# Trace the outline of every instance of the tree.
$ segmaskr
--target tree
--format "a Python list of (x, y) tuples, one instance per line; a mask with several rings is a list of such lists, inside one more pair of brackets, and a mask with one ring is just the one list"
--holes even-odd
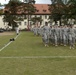
[(31, 19), (31, 20), (35, 25), (36, 23), (38, 27), (38, 23), (41, 22), (42, 22), (42, 18), (40, 17), (36, 17), (36, 16)]
[(1, 8), (0, 10), (0, 15), (2, 15), (3, 14), (3, 10)]
[[(65, 14), (63, 15), (64, 21), (68, 22), (66, 24), (69, 25), (69, 24), (74, 24), (76, 20), (76, 0), (69, 0), (66, 5)], [(70, 20), (70, 23), (68, 23), (69, 20)], [(75, 21), (74, 20), (75, 20)], [(74, 21), (74, 22), (73, 21)]]
[(4, 14), (3, 13), (3, 9), (2, 6), (3, 6), (0, 2), (0, 8), (1, 6), (0, 11), (0, 15)]
[(5, 8), (5, 12), (4, 12), (5, 14), (7, 10), (9, 13), (10, 14), (17, 14), (17, 9), (18, 11), (17, 7), (21, 5), (21, 2), (19, 0), (15, 1), (17, 0), (10, 0), (8, 4), (6, 4)]
[(36, 9), (33, 5), (34, 3), (35, 5), (35, 0), (28, 0), (24, 0), (24, 3), (26, 1), (26, 6), (25, 4), (23, 5), (23, 9), (24, 11), (22, 12), (26, 12), (23, 14), (27, 13), (28, 17), (28, 26), (27, 24), (28, 31), (30, 29), (29, 20), (29, 16), (34, 13), (35, 13)]
[[(9, 25), (10, 24), (10, 25), (13, 25), (13, 23), (14, 23), (15, 19), (17, 19), (18, 16), (20, 16), (18, 15), (19, 13), (20, 15), (28, 15), (28, 14), (31, 14), (35, 12), (36, 9), (35, 8), (32, 4), (24, 3), (19, 1), (11, 0), (9, 1), (9, 3), (5, 6), (5, 10), (4, 13), (6, 17), (3, 18), (6, 19), (5, 21), (7, 21)], [(11, 17), (11, 19), (7, 21), (7, 18), (9, 19)], [(13, 15), (18, 15), (17, 17)], [(14, 26), (11, 26), (14, 27)], [(9, 15), (9, 16), (8, 16)], [(14, 18), (13, 17), (14, 17)], [(12, 20), (11, 19), (12, 19)]]
[(11, 26), (13, 31), (15, 28), (16, 27), (18, 26), (16, 22), (15, 23), (17, 16), (16, 18), (17, 15), (16, 14), (18, 5), (22, 4), (21, 3), (19, 0), (15, 1), (16, 0), (10, 0), (8, 4), (5, 5), (5, 7), (4, 11), (5, 9), (4, 14), (3, 21), (8, 23), (8, 26)]
[(0, 7), (2, 5), (0, 2)]
[(14, 15), (9, 15), (9, 13), (5, 13), (7, 14), (5, 16), (4, 14), (3, 21), (8, 23), (8, 26), (11, 26), (13, 31), (14, 29), (15, 31), (15, 27), (18, 27), (17, 23), (14, 21), (16, 18), (16, 16)]
[(74, 19), (76, 22), (76, 0), (69, 0), (67, 4), (67, 6), (69, 10), (68, 11), (69, 17), (70, 19)]
[(55, 21), (56, 25), (58, 20), (59, 21), (61, 26), (61, 19), (63, 14), (65, 14), (65, 9), (66, 7), (62, 1), (63, 0), (51, 0), (52, 3), (49, 7), (49, 9), (51, 13), (51, 18)]
[(23, 0), (24, 2), (29, 3), (30, 2), (35, 4), (35, 0)]

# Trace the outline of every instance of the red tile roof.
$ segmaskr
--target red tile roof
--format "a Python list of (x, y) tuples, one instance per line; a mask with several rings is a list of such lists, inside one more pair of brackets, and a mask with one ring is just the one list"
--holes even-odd
[[(36, 12), (33, 14), (40, 14), (38, 15), (42, 14), (45, 15), (46, 14), (50, 14), (49, 8), (48, 4), (34, 4), (34, 5), (36, 8)], [(19, 11), (18, 9), (17, 14), (21, 14), (21, 10)], [(5, 8), (4, 11), (8, 10), (7, 11), (10, 9), (9, 8)], [(25, 13), (26, 15), (26, 12)]]
[(48, 4), (34, 4), (35, 8), (36, 6), (37, 12), (36, 10), (35, 14), (50, 14), (49, 8)]

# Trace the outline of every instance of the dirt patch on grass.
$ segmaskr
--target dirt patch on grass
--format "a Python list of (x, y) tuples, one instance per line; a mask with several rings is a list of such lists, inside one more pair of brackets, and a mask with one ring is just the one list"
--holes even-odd
[(10, 35), (14, 35), (16, 33), (12, 32), (2, 32), (1, 34), (0, 32), (0, 36)]

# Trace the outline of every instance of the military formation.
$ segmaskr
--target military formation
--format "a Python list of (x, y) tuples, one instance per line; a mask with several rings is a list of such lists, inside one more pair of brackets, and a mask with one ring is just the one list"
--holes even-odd
[(72, 26), (74, 25), (70, 25), (66, 26), (68, 25), (60, 26), (56, 25), (50, 26), (49, 27), (47, 22), (46, 21), (45, 26), (41, 27), (39, 26), (35, 26), (31, 29), (34, 33), (34, 35), (38, 36), (39, 34), (42, 38), (42, 40), (45, 46), (47, 47), (51, 44), (55, 46), (57, 46), (61, 45), (65, 46), (69, 45), (70, 47), (70, 49), (74, 49), (76, 40), (76, 28), (74, 27)]

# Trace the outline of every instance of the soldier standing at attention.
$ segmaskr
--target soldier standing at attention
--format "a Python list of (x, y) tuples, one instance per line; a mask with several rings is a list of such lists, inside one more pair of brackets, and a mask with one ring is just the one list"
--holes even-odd
[(69, 29), (69, 37), (70, 49), (74, 49), (75, 43), (75, 34), (73, 26), (71, 25)]
[(60, 26), (60, 45), (63, 45), (63, 26)]
[(74, 27), (75, 39), (75, 43), (76, 41), (76, 27)]
[(60, 41), (59, 42), (60, 38), (59, 40), (60, 37), (59, 32), (60, 34), (60, 29), (57, 24), (55, 27), (55, 46), (59, 46), (58, 45)]
[(52, 31), (52, 26), (50, 26), (49, 35), (49, 43), (52, 43), (52, 32), (51, 29)]
[(67, 38), (68, 30), (66, 24), (63, 29), (63, 43), (65, 47), (67, 44), (67, 40), (68, 42)]
[(48, 47), (49, 41), (49, 35), (50, 27), (49, 27), (47, 22), (45, 22), (45, 26), (43, 28), (43, 33), (42, 38), (44, 43), (46, 47)]
[(33, 29), (34, 35), (37, 36), (38, 35), (37, 31), (38, 29), (36, 25), (35, 25)]
[(51, 33), (51, 41), (54, 46), (55, 44), (55, 37), (54, 39), (55, 33), (55, 26), (52, 26)]

